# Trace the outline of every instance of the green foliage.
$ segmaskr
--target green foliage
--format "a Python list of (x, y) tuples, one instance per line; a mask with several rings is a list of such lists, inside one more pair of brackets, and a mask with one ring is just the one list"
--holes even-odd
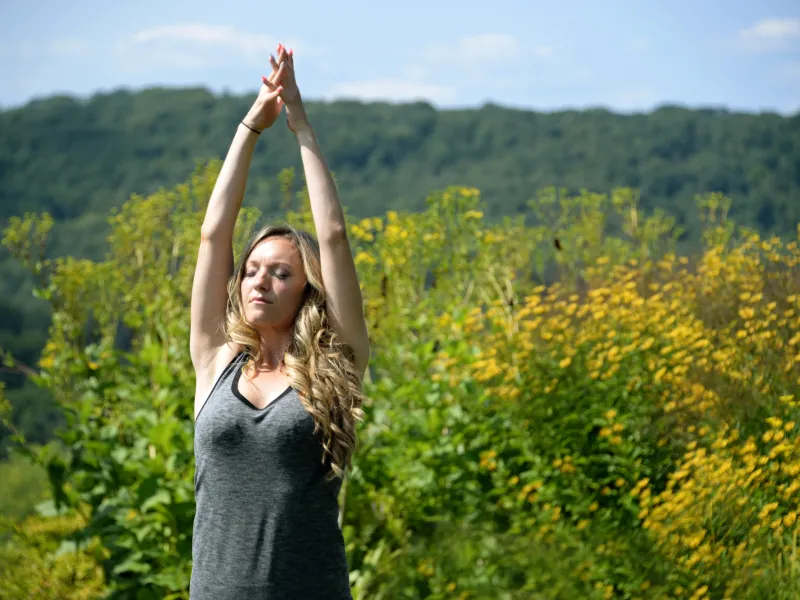
[[(42, 230), (49, 219), (30, 215), (12, 225), (4, 239), (10, 250), (24, 259), (35, 260), (31, 268), (46, 275), (46, 284), (39, 292), (54, 308), (49, 340), (41, 356), (36, 383), (51, 392), (66, 415), (67, 425), (57, 436), (68, 452), (66, 457), (50, 455), (51, 446), (29, 454), (46, 466), (55, 504), (88, 513), (86, 527), (75, 532), (72, 540), (79, 543), (98, 537), (105, 540), (111, 553), (102, 562), (104, 574), (118, 594), (150, 584), (163, 591), (152, 597), (164, 598), (188, 588), (189, 569), (185, 559), (190, 549), (194, 507), (191, 480), (192, 411), (193, 379), (188, 352), (188, 303), (200, 224), (218, 165), (214, 164), (198, 172), (186, 185), (145, 198), (135, 197), (111, 218), (110, 255), (102, 262), (64, 258), (29, 257), (27, 236), (19, 232)], [(240, 226), (252, 227), (252, 212), (244, 210)]]
[[(787, 236), (798, 219), (798, 116), (736, 114), (721, 110), (691, 110), (667, 106), (645, 115), (618, 115), (602, 110), (537, 113), (488, 105), (476, 110), (438, 111), (424, 103), (397, 105), (351, 102), (312, 102), (308, 108), (342, 190), (345, 203), (355, 217), (378, 216), (390, 209), (424, 211), (429, 191), (455, 185), (475, 186), (482, 191), (485, 217), (491, 222), (529, 213), (528, 202), (542, 189), (552, 188), (554, 196), (577, 195), (584, 189), (600, 193), (627, 187), (639, 190), (637, 214), (663, 212), (656, 229), (674, 220), (683, 251), (698, 251), (702, 226), (695, 209), (696, 195), (712, 191), (736, 199), (729, 215), (742, 225)], [(109, 249), (107, 214), (134, 194), (148, 195), (192, 175), (193, 164), (224, 155), (235, 127), (253, 99), (247, 96), (216, 96), (203, 89), (168, 90), (155, 88), (136, 92), (122, 91), (98, 94), (85, 102), (64, 96), (35, 101), (22, 108), (0, 112), (0, 228), (28, 212), (52, 215), (48, 243), (48, 257), (102, 260)], [(12, 352), (22, 365), (35, 365), (46, 340), (50, 314), (48, 302), (31, 298), (31, 290), (41, 283), (0, 247), (0, 348)], [(281, 171), (300, 168), (300, 159), (288, 129), (278, 125), (255, 151), (247, 195), (250, 204), (266, 214), (282, 214), (296, 199)], [(34, 409), (26, 393), (14, 392), (24, 378), (16, 371), (0, 375), (9, 387), (18, 428), (46, 442), (54, 425), (64, 422), (48, 394), (38, 398)], [(562, 262), (582, 260), (582, 247), (570, 244)], [(621, 234), (625, 223), (609, 220), (611, 230)], [(0, 457), (5, 455), (5, 432), (0, 430)]]
[[(794, 589), (797, 564), (787, 545), (798, 509), (785, 499), (786, 479), (762, 480), (744, 502), (777, 504), (786, 532), (754, 517), (752, 545), (736, 551), (716, 520), (705, 518), (721, 499), (725, 516), (740, 498), (726, 499), (714, 490), (747, 489), (745, 468), (724, 468), (732, 431), (775, 439), (778, 425), (764, 426), (763, 418), (781, 414), (781, 437), (795, 436), (783, 422), (800, 418), (795, 398), (800, 398), (800, 286), (788, 273), (800, 263), (797, 243), (759, 242), (718, 217), (725, 198), (706, 196), (697, 200), (707, 211), (706, 253), (686, 268), (675, 258), (676, 222), (661, 211), (645, 212), (633, 191), (621, 187), (607, 195), (547, 189), (529, 206), (538, 219), (529, 225), (522, 216), (485, 221), (486, 206), (475, 188), (448, 187), (430, 195), (423, 213), (389, 211), (384, 217), (350, 217), (348, 228), (363, 287), (373, 353), (366, 390), (369, 400), (354, 465), (343, 492), (343, 527), (355, 599), (679, 597), (685, 592), (723, 597), (729, 588), (744, 599)], [(74, 559), (97, 565), (109, 598), (186, 598), (190, 573), (193, 496), (193, 375), (188, 350), (189, 295), (202, 217), (219, 165), (198, 168), (186, 184), (131, 199), (110, 218), (109, 253), (102, 262), (33, 252), (27, 234), (48, 229), (48, 216), (27, 215), (5, 232), (6, 246), (44, 280), (38, 293), (54, 307), (49, 339), (30, 380), (52, 394), (68, 421), (55, 443), (35, 449), (18, 436), (19, 451), (45, 468), (51, 487), (50, 519), (74, 519), (61, 534)], [(307, 195), (288, 170), (279, 176), (289, 223), (311, 229)], [(260, 215), (250, 208), (241, 213), (234, 242), (238, 252)], [(755, 423), (742, 424), (733, 385), (759, 409)], [(17, 556), (53, 556), (19, 531)], [(692, 493), (701, 499), (686, 521), (672, 515)], [(31, 582), (18, 557), (2, 578)], [(774, 472), (797, 475), (800, 461), (786, 458)], [(771, 543), (781, 565), (767, 563)], [(771, 583), (750, 576), (769, 569)], [(751, 345), (738, 349), (740, 329)]]
[(42, 514), (29, 517), (23, 523), (11, 523), (13, 533), (9, 542), (0, 546), (0, 581), (2, 585), (0, 597), (10, 600), (91, 600), (100, 597), (105, 589), (102, 572), (97, 563), (106, 553), (97, 540), (79, 546), (67, 538), (82, 526), (83, 520), (78, 514), (62, 515), (43, 509)]
[(4, 482), (0, 491), (0, 514), (13, 520), (20, 520), (31, 512), (32, 507), (47, 499), (49, 490), (47, 474), (40, 466), (21, 456), (13, 455), (9, 461), (0, 464), (0, 481)]

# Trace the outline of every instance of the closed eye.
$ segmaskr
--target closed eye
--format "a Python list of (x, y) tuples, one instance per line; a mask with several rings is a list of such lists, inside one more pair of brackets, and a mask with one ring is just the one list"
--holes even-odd
[[(289, 277), (291, 274), (284, 272), (273, 271), (271, 275), (281, 280), (283, 280)], [(256, 275), (257, 271), (250, 270), (245, 272), (245, 277), (252, 277)]]

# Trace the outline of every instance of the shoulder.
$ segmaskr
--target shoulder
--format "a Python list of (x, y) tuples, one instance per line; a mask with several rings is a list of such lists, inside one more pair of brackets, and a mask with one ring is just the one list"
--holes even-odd
[(198, 391), (209, 388), (219, 377), (222, 373), (245, 349), (238, 344), (232, 343), (226, 343), (218, 349), (216, 353), (205, 366), (195, 367), (195, 372)]

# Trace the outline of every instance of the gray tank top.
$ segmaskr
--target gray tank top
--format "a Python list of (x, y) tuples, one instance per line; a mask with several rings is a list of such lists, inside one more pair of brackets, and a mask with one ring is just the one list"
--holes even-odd
[(241, 600), (258, 599), (281, 600), (352, 600), (343, 537), (338, 523), (340, 478), (326, 483), (319, 438), (313, 434), (314, 420), (303, 406), (296, 391), (290, 387), (263, 409), (256, 408), (238, 390), (238, 383), (247, 354), (240, 352), (225, 369), (215, 384), (196, 420), (194, 434), (196, 511), (193, 528), (190, 600)]

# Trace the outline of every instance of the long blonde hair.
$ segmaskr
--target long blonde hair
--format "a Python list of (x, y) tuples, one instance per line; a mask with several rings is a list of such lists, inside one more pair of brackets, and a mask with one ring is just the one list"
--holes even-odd
[(257, 244), (269, 237), (282, 237), (291, 241), (300, 254), (308, 282), (304, 291), (302, 304), (295, 318), (290, 344), (284, 356), (286, 371), (291, 384), (315, 422), (314, 433), (320, 431), (323, 450), (321, 462), (327, 467), (326, 476), (327, 481), (343, 476), (346, 469), (352, 467), (352, 456), (357, 445), (356, 423), (365, 417), (362, 408), (365, 398), (361, 389), (361, 379), (356, 366), (352, 349), (342, 341), (330, 325), (326, 304), (326, 295), (322, 279), (319, 245), (312, 235), (286, 224), (280, 226), (268, 225), (256, 233), (249, 242), (228, 285), (228, 305), (226, 313), (225, 331), (228, 341), (241, 345), (249, 355), (247, 365), (254, 368), (262, 361), (260, 334), (245, 318), (240, 288), (248, 257)]

